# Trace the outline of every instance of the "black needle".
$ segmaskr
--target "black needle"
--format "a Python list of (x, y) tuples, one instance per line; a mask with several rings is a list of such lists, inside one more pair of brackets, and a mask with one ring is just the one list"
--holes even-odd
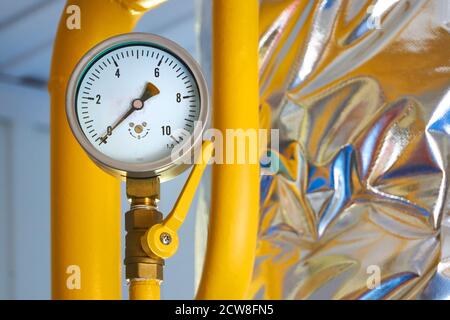
[(146, 85), (141, 97), (132, 101), (131, 106), (113, 125), (107, 127), (107, 130), (100, 140), (100, 145), (105, 142), (107, 138), (111, 135), (113, 130), (119, 125), (135, 111), (140, 110), (144, 107), (144, 102), (160, 93), (159, 89), (152, 83), (148, 82)]

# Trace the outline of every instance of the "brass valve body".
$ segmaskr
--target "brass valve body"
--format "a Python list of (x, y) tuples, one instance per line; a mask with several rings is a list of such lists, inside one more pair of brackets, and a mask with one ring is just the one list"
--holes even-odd
[(125, 215), (126, 244), (125, 255), (126, 278), (130, 280), (136, 279), (143, 280), (154, 279), (163, 281), (163, 272), (164, 260), (159, 257), (152, 255), (150, 256), (142, 249), (141, 240), (147, 230), (154, 225), (162, 222), (162, 214), (156, 208), (156, 203), (159, 198), (159, 178), (153, 178), (151, 179), (127, 179), (127, 196), (131, 203), (131, 208)]

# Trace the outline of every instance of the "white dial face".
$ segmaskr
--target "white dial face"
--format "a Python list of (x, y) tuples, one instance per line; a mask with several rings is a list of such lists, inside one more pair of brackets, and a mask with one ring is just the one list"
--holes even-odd
[(129, 163), (144, 163), (157, 161), (170, 156), (171, 151), (176, 145), (188, 140), (189, 135), (194, 132), (194, 124), (200, 117), (200, 97), (197, 83), (190, 69), (175, 55), (167, 51), (147, 43), (129, 43), (116, 46), (102, 53), (92, 60), (83, 72), (77, 86), (76, 99), (76, 112), (79, 124), (85, 136), (96, 149), (112, 159)]

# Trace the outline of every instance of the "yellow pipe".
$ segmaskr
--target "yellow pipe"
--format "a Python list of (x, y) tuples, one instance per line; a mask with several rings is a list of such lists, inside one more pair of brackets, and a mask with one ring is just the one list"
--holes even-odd
[[(85, 52), (99, 42), (114, 35), (131, 31), (141, 16), (155, 1), (72, 0), (67, 2), (68, 13), (64, 10), (60, 22), (54, 47), (49, 88), (51, 99), (51, 156), (52, 268), (52, 298), (57, 299), (121, 299), (121, 244), (120, 207), (120, 188), (119, 181), (105, 173), (90, 160), (75, 140), (66, 121), (65, 108), (65, 96), (67, 81), (76, 64)], [(66, 24), (69, 18), (76, 19), (76, 8), (70, 5), (78, 6), (80, 15), (80, 29), (69, 29)]]
[(130, 300), (160, 300), (160, 280), (132, 280), (129, 285), (129, 294)]
[[(208, 240), (203, 272), (198, 291), (197, 299), (241, 299), (246, 297), (251, 279), (255, 255), (259, 207), (259, 164), (224, 164), (214, 165), (212, 176), (212, 191), (211, 210)], [(213, 127), (219, 129), (224, 133), (226, 129), (258, 129), (258, 0), (213, 0)]]

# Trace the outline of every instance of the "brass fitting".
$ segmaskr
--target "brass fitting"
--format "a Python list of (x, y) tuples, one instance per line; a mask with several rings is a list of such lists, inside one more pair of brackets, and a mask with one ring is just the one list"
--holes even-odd
[(141, 205), (145, 205), (151, 207), (156, 207), (158, 202), (160, 198), (160, 182), (158, 176), (153, 178), (143, 179), (127, 178), (126, 183), (126, 191), (127, 197), (131, 204), (131, 207)]
[(130, 210), (125, 214), (126, 244), (125, 255), (126, 279), (152, 279), (163, 280), (163, 272), (164, 260), (154, 255), (148, 255), (142, 248), (141, 239), (149, 228), (162, 222), (162, 214), (156, 209), (156, 204), (159, 199), (159, 178), (153, 178), (149, 179), (127, 179), (127, 196), (131, 204)]

